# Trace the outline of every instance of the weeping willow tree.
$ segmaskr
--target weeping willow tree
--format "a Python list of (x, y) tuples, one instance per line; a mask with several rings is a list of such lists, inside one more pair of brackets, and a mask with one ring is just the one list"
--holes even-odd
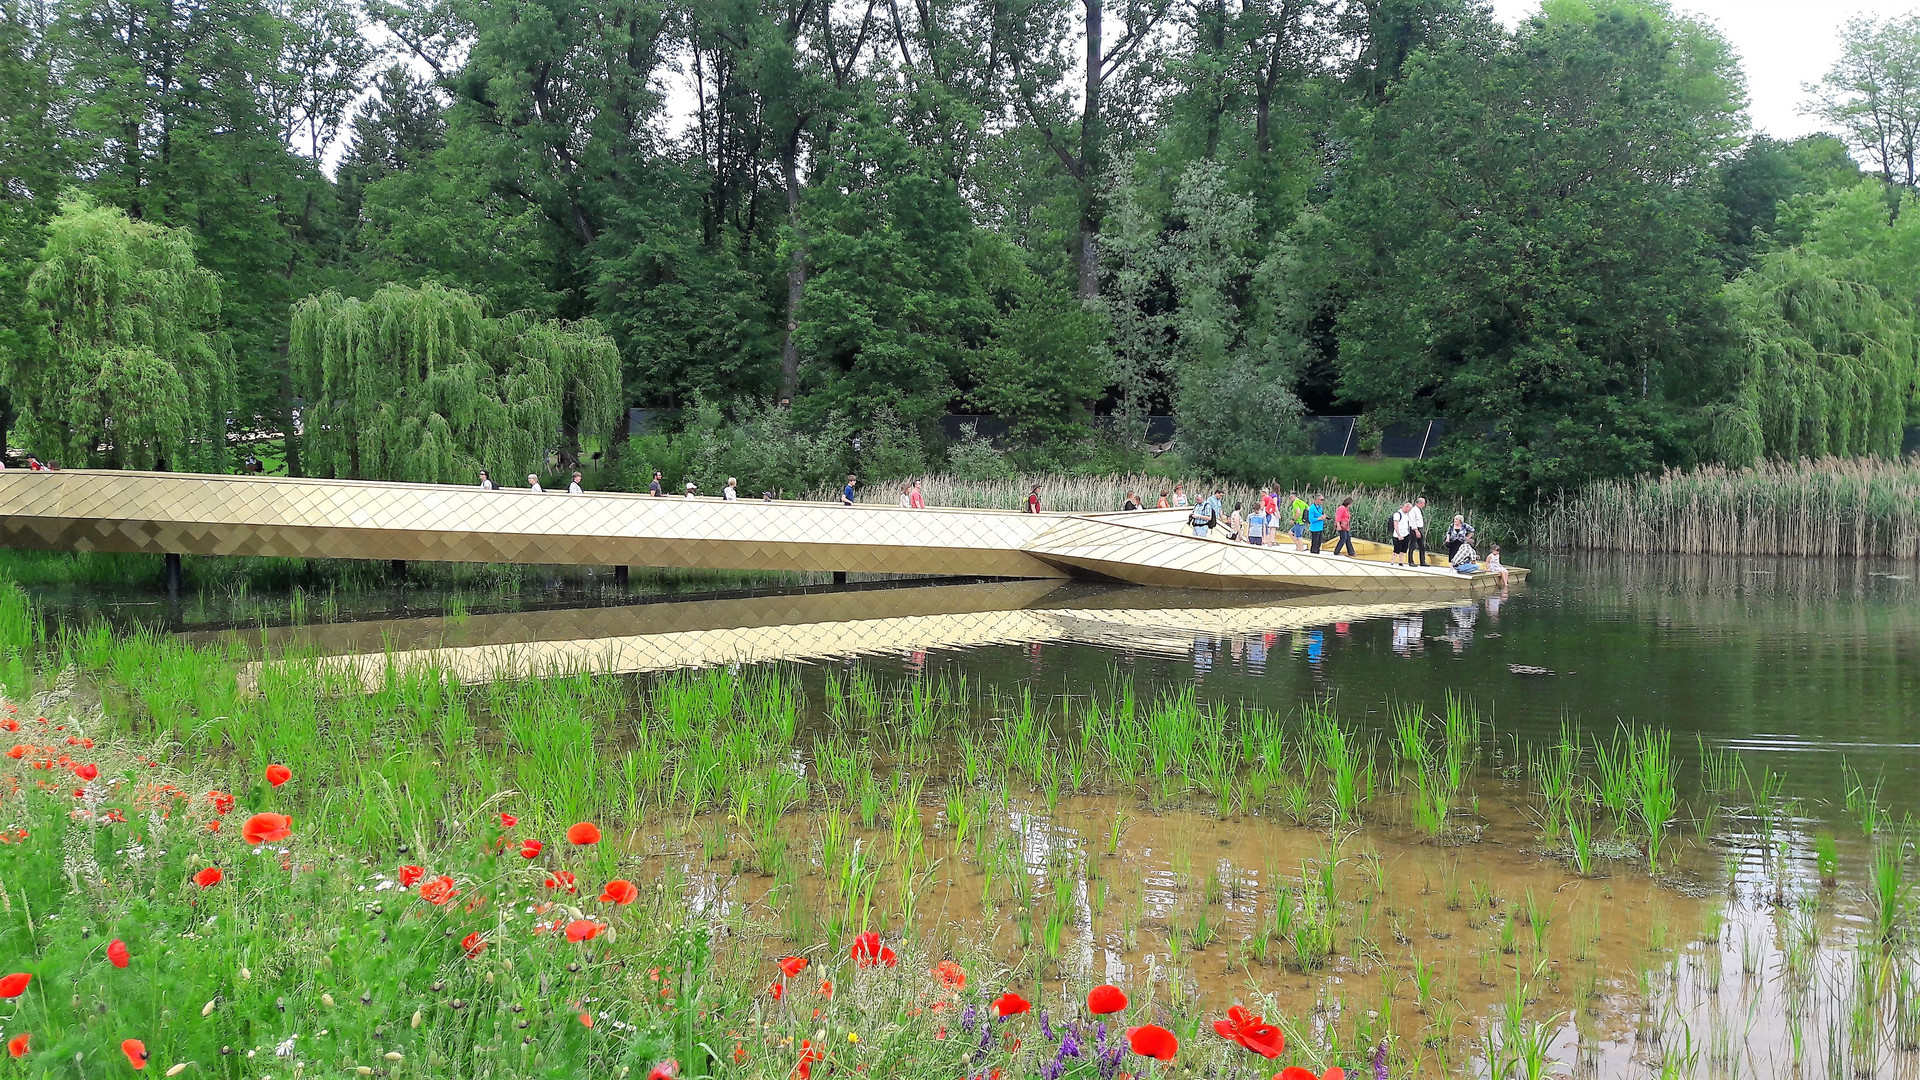
[(364, 301), (330, 291), (299, 302), (293, 312), (290, 346), (296, 387), (310, 401), (302, 420), (302, 461), (309, 475), (442, 483), (469, 483), (481, 467), (503, 481), (541, 469), (549, 449), (576, 447), (579, 437), (610, 438), (620, 414), (620, 363), (613, 341), (595, 321), (549, 322), (521, 313), (498, 319), (487, 317), (478, 298), (463, 292), (428, 283), (417, 288), (389, 284)]
[(225, 431), (235, 400), (233, 367), (215, 332), (221, 309), (218, 279), (197, 264), (189, 232), (132, 220), (123, 212), (75, 195), (62, 203), (28, 283), (28, 296), (47, 323), (47, 348), (39, 354), (7, 357), (5, 376), (21, 407), (24, 438), (35, 452), (67, 465), (118, 468), (168, 467), (223, 472), (230, 463)]
[(1784, 231), (1798, 242), (1770, 253), (1729, 286), (1728, 294), (1743, 340), (1747, 369), (1731, 420), (1722, 432), (1728, 460), (1747, 464), (1760, 457), (1898, 456), (1905, 423), (1920, 410), (1920, 334), (1916, 334), (1916, 271), (1920, 271), (1920, 213), (1909, 198), (1905, 214), (1890, 219), (1878, 184), (1812, 199), (1783, 216)]

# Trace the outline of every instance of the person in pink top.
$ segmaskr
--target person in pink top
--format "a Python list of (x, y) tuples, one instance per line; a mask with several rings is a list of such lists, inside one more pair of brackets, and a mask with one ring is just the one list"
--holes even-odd
[(1333, 552), (1336, 556), (1340, 554), (1343, 546), (1348, 557), (1355, 557), (1351, 534), (1352, 516), (1352, 497), (1344, 498), (1334, 513), (1334, 522), (1337, 538)]
[(1271, 487), (1263, 487), (1261, 491), (1261, 511), (1268, 516), (1270, 522), (1277, 522), (1278, 506), (1277, 497)]

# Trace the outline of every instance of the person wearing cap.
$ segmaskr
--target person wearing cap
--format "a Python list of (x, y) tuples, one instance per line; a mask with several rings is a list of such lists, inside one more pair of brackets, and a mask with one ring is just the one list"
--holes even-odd
[(684, 493), (685, 497), (689, 499), (695, 497), (697, 486), (694, 481), (688, 480), (685, 484)]

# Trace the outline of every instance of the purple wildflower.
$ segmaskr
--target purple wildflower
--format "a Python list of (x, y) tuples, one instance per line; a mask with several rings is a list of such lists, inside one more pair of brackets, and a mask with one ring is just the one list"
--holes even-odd
[(1057, 1038), (1052, 1027), (1046, 1010), (1043, 1007), (1040, 1011), (1040, 1025), (1043, 1037), (1049, 1041), (1056, 1041)]
[(1384, 1037), (1377, 1046), (1372, 1058), (1373, 1070), (1376, 1080), (1389, 1080), (1389, 1072), (1387, 1058), (1388, 1042)]
[(962, 1015), (961, 1027), (964, 1033), (970, 1035), (974, 1032), (977, 1014), (975, 1006), (969, 1002)]
[(1080, 1057), (1082, 1050), (1076, 1029), (1066, 1030), (1061, 1041), (1058, 1056), (1062, 1059)]

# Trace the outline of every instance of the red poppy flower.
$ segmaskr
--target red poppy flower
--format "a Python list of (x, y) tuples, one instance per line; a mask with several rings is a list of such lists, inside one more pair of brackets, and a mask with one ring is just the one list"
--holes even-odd
[(566, 937), (571, 942), (577, 943), (592, 939), (598, 936), (604, 928), (604, 925), (590, 920), (580, 919), (569, 923), (565, 930)]
[(92, 763), (81, 763), (73, 767), (72, 772), (84, 782), (90, 782), (98, 776), (98, 767)]
[(594, 1026), (594, 1019), (589, 1012), (583, 1011), (577, 1015), (579, 1021), (584, 1027), (591, 1028)]
[(829, 980), (823, 980), (820, 985), (819, 992), (828, 999), (832, 998), (834, 990), (833, 983)]
[(225, 876), (219, 868), (209, 867), (195, 874), (193, 879), (196, 885), (202, 888), (208, 888), (221, 882)]
[(1344, 1070), (1338, 1067), (1331, 1067), (1323, 1074), (1317, 1076), (1308, 1069), (1297, 1066), (1288, 1066), (1277, 1075), (1272, 1080), (1344, 1080)]
[(503, 828), (512, 828), (518, 825), (518, 817), (509, 813), (501, 812), (498, 816)]
[(421, 898), (437, 906), (444, 906), (459, 895), (453, 877), (442, 875), (431, 879), (422, 884), (420, 890)]
[(1096, 1015), (1106, 1015), (1124, 1010), (1128, 1005), (1128, 999), (1124, 992), (1109, 984), (1103, 984), (1090, 991), (1087, 997), (1087, 1008), (1090, 1013)]
[(816, 1061), (824, 1060), (824, 1053), (813, 1046), (810, 1040), (802, 1040), (801, 1053), (789, 1080), (810, 1080), (811, 1072), (811, 1064)]
[(1016, 994), (1007, 991), (991, 1005), (998, 1017), (1003, 1018), (1027, 1012), (1032, 1008), (1030, 1002)]
[(425, 876), (425, 869), (416, 865), (403, 865), (398, 868), (396, 877), (401, 888), (410, 888)]
[(236, 801), (234, 796), (228, 793), (216, 790), (208, 792), (208, 797), (217, 813), (224, 815), (234, 809)]
[(1265, 1022), (1262, 1017), (1238, 1005), (1229, 1008), (1228, 1019), (1213, 1022), (1214, 1030), (1221, 1036), (1269, 1059), (1277, 1058), (1284, 1050), (1284, 1037), (1278, 1028)]
[(940, 962), (934, 966), (933, 973), (941, 984), (952, 989), (959, 989), (964, 987), (966, 982), (966, 976), (963, 969), (953, 960), (947, 959)]
[(655, 1065), (648, 1074), (647, 1080), (676, 1080), (679, 1067), (678, 1059), (668, 1059)]
[(132, 1067), (137, 1070), (145, 1069), (148, 1059), (148, 1054), (143, 1042), (136, 1039), (127, 1039), (122, 1042), (121, 1049)]
[(897, 957), (892, 949), (881, 944), (879, 933), (870, 931), (856, 935), (851, 947), (850, 954), (862, 968), (878, 965), (891, 967), (897, 965)]
[(265, 778), (272, 787), (277, 788), (290, 780), (292, 775), (291, 770), (287, 767), (277, 763), (268, 765), (265, 771)]
[(776, 978), (770, 985), (769, 990), (775, 1002), (782, 1001), (784, 994), (784, 982)]
[(7, 751), (6, 755), (10, 758), (17, 760), (22, 759), (28, 752), (29, 748), (26, 745), (16, 744)]
[(13, 973), (0, 978), (0, 999), (14, 999), (24, 993), (32, 978), (30, 973)]
[(599, 898), (600, 902), (610, 902), (620, 905), (625, 905), (633, 903), (639, 895), (639, 890), (630, 882), (624, 879), (614, 879), (608, 883)]
[(8, 1040), (7, 1045), (9, 1054), (16, 1059), (25, 1056), (28, 1051), (30, 1033), (20, 1033)]
[(123, 969), (128, 967), (130, 963), (130, 953), (124, 941), (116, 938), (109, 945), (105, 954), (114, 967)]
[(222, 826), (222, 821), (215, 819), (208, 822), (208, 830), (212, 832), (217, 832), (221, 830)]
[(540, 840), (528, 838), (522, 841), (519, 854), (525, 859), (530, 860), (537, 858), (542, 852), (544, 845)]
[(260, 813), (252, 816), (245, 822), (242, 832), (243, 838), (250, 846), (283, 839), (291, 834), (291, 819), (288, 815), (273, 813)]
[(479, 956), (487, 946), (487, 942), (476, 932), (468, 935), (462, 940), (461, 944), (467, 958), (471, 959)]
[(1157, 1059), (1162, 1062), (1171, 1061), (1178, 1049), (1178, 1041), (1172, 1032), (1158, 1025), (1149, 1024), (1127, 1029), (1129, 1048), (1136, 1054)]
[(789, 978), (794, 977), (803, 972), (810, 962), (807, 958), (798, 956), (789, 956), (780, 959), (777, 963), (784, 975)]
[(569, 893), (577, 893), (577, 882), (574, 874), (568, 871), (561, 870), (550, 874), (544, 883), (545, 887), (552, 889), (563, 889)]
[(567, 840), (574, 845), (593, 845), (599, 843), (602, 837), (602, 833), (596, 825), (588, 822), (580, 822), (570, 827), (567, 832)]

